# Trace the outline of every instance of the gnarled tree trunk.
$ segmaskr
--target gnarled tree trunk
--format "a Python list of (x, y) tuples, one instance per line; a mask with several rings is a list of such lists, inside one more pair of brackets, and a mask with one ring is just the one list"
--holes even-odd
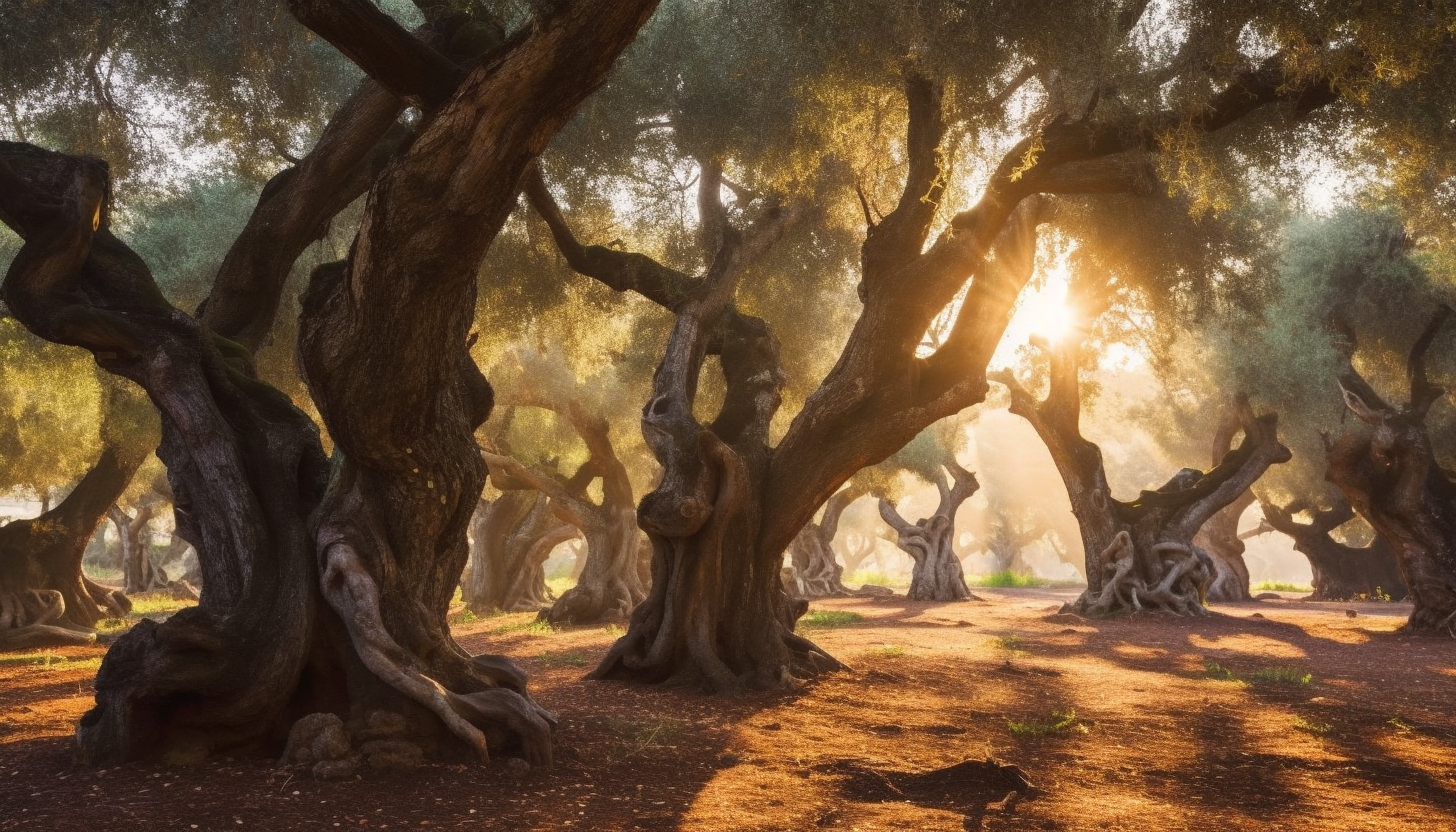
[(576, 530), (556, 517), (546, 495), (531, 491), (509, 490), (490, 502), (482, 500), (472, 522), (472, 543), (461, 595), (467, 608), (480, 616), (498, 611), (517, 612), (538, 610), (551, 603), (551, 593), (545, 582), (544, 564), (555, 547), (575, 536)]
[(122, 617), (132, 605), (122, 592), (90, 581), (82, 572), (82, 561), (87, 545), (113, 502), (120, 496), (151, 450), (148, 439), (155, 440), (155, 424), (145, 401), (134, 392), (120, 388), (121, 382), (106, 383), (101, 432), (103, 451), (97, 462), (60, 503), (33, 519), (19, 520), (0, 526), (0, 651), (91, 643), (95, 641), (94, 626), (104, 617)]
[(954, 459), (947, 459), (942, 464), (950, 472), (953, 484), (947, 482), (943, 474), (934, 480), (940, 497), (934, 514), (913, 524), (904, 520), (888, 500), (881, 498), (878, 505), (881, 517), (897, 532), (897, 545), (913, 559), (912, 580), (907, 596), (910, 600), (953, 601), (975, 599), (965, 581), (961, 563), (953, 548), (955, 533), (955, 515), (960, 506), (975, 493), (979, 486), (975, 476), (957, 464)]
[(1344, 494), (1354, 508), (1392, 548), (1414, 607), (1405, 627), (1410, 630), (1446, 629), (1456, 633), (1456, 483), (1436, 464), (1425, 422), (1426, 413), (1445, 391), (1427, 381), (1424, 356), (1452, 311), (1443, 305), (1415, 343), (1408, 358), (1409, 402), (1403, 409), (1386, 404), (1350, 365), (1339, 379), (1347, 406), (1372, 430), (1348, 433), (1329, 444), (1327, 476)]
[[(205, 581), (201, 602), (160, 624), (143, 622), (112, 646), (96, 679), (97, 703), (78, 726), (78, 748), (86, 760), (111, 762), (146, 757), (193, 759), (223, 748), (277, 748), (296, 717), (319, 710), (347, 716), (361, 753), (372, 761), (424, 753), (487, 757), (491, 748), (522, 753), (535, 764), (550, 761), (550, 717), (525, 695), (525, 674), (502, 657), (470, 657), (450, 639), (444, 616), (466, 558), (465, 528), (486, 476), (471, 435), (490, 410), (490, 390), (467, 355), (477, 268), (514, 203), (519, 175), (604, 75), (656, 4), (650, 0), (589, 0), (541, 7), (539, 17), (483, 60), (462, 68), (403, 30), (366, 0), (293, 1), (294, 14), (349, 55), (396, 97), (418, 104), (423, 113), (415, 140), (375, 181), (349, 262), (316, 270), (304, 300), (301, 353), (307, 381), (339, 451), (332, 467), (323, 459), (317, 428), (281, 394), (252, 377), (246, 352), (165, 302), (144, 263), (109, 232), (109, 180), (104, 163), (0, 143), (0, 218), (25, 240), (5, 280), (5, 301), (24, 325), (44, 338), (89, 349), (103, 367), (141, 383), (163, 415), (162, 455), (172, 481), (178, 527), (198, 547)], [(377, 144), (377, 132), (352, 149), (329, 148), (350, 172)], [(265, 298), (244, 317), (271, 313), (277, 298)]]
[[(1214, 575), (1206, 592), (1206, 599), (1214, 601), (1245, 601), (1251, 599), (1249, 570), (1243, 558), (1246, 546), (1238, 533), (1238, 524), (1243, 512), (1256, 500), (1251, 490), (1246, 490), (1208, 520), (1194, 537), (1193, 544), (1208, 555), (1214, 570)], [(1211, 463), (1215, 466), (1233, 449), (1233, 441), (1241, 428), (1236, 408), (1230, 406), (1214, 434)]]
[(1387, 596), (1393, 600), (1403, 600), (1408, 594), (1394, 553), (1389, 545), (1377, 534), (1369, 546), (1361, 547), (1350, 546), (1334, 539), (1330, 532), (1355, 517), (1354, 511), (1347, 501), (1340, 500), (1329, 509), (1313, 509), (1311, 522), (1299, 523), (1293, 517), (1306, 507), (1299, 502), (1283, 507), (1261, 501), (1265, 521), (1256, 532), (1277, 531), (1291, 537), (1295, 550), (1308, 557), (1313, 573), (1313, 592), (1306, 600), (1333, 601)]
[(117, 532), (123, 573), (124, 591), (129, 594), (138, 594), (165, 588), (165, 578), (152, 562), (144, 538), (147, 526), (154, 517), (155, 505), (148, 502), (138, 507), (135, 515), (129, 515), (118, 505), (111, 506), (107, 513)]
[(1007, 387), (1011, 395), (1010, 411), (1027, 419), (1045, 442), (1064, 481), (1084, 544), (1088, 587), (1074, 605), (1077, 611), (1090, 617), (1158, 609), (1184, 615), (1205, 615), (1206, 590), (1216, 574), (1211, 558), (1191, 540), (1208, 519), (1246, 491), (1270, 465), (1289, 460), (1291, 454), (1277, 439), (1275, 414), (1256, 417), (1246, 399), (1240, 397), (1234, 402), (1245, 438), (1208, 473), (1185, 468), (1157, 491), (1144, 491), (1135, 501), (1125, 502), (1112, 498), (1100, 448), (1080, 435), (1079, 339), (1069, 338), (1054, 347), (1041, 340), (1040, 345), (1051, 353), (1051, 376), (1048, 396), (1039, 402), (1006, 370), (992, 377)]
[[(572, 477), (564, 481), (530, 468), (505, 455), (485, 454), (495, 483), (502, 488), (530, 488), (550, 497), (554, 515), (578, 529), (586, 540), (586, 553), (578, 558), (577, 583), (540, 614), (542, 620), (555, 624), (590, 624), (626, 621), (631, 612), (647, 595), (638, 571), (640, 534), (636, 522), (635, 499), (628, 471), (617, 455), (610, 434), (610, 424), (605, 414), (589, 412), (580, 399), (580, 390), (555, 390), (550, 383), (531, 384), (529, 379), (535, 372), (527, 371), (528, 379), (510, 394), (510, 402), (549, 409), (569, 421), (587, 447), (588, 459)], [(588, 487), (599, 478), (602, 484), (602, 498), (599, 503), (588, 496)]]
[(868, 490), (864, 487), (853, 483), (848, 487), (834, 494), (825, 505), (821, 520), (807, 523), (794, 540), (790, 547), (795, 593), (802, 598), (838, 597), (857, 594), (842, 583), (842, 579), (845, 569), (837, 562), (833, 543), (843, 511)]

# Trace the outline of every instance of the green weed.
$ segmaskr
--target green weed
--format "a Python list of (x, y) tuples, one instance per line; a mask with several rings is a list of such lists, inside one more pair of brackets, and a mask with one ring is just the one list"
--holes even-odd
[(811, 610), (799, 619), (798, 625), (807, 629), (837, 628), (857, 623), (864, 621), (864, 616), (853, 612), (838, 610)]
[(1256, 591), (1285, 592), (1312, 592), (1313, 588), (1310, 586), (1300, 585), (1287, 582), (1275, 581), (1261, 581), (1254, 584), (1252, 589)]
[(78, 669), (98, 669), (101, 662), (101, 657), (80, 658), (74, 659), (51, 652), (42, 652), (0, 656), (0, 667), (25, 667), (43, 670)]
[(1289, 684), (1308, 685), (1313, 681), (1313, 675), (1294, 668), (1282, 667), (1275, 667), (1258, 670), (1248, 676), (1248, 680), (1254, 684)]
[(1050, 721), (1022, 722), (1011, 720), (1006, 721), (1008, 728), (1013, 734), (1038, 736), (1061, 733), (1067, 731), (1074, 730), (1086, 734), (1086, 726), (1078, 724), (1075, 711), (1070, 709), (1064, 712), (1054, 711), (1051, 715)]
[(863, 655), (868, 658), (897, 658), (903, 656), (905, 652), (904, 648), (896, 645), (883, 645), (870, 648), (864, 651)]
[(549, 634), (555, 632), (554, 628), (548, 622), (537, 619), (533, 619), (525, 621), (510, 623), (499, 626), (494, 630), (494, 634), (524, 633), (535, 634)]
[(585, 652), (581, 650), (574, 650), (562, 653), (555, 653), (545, 652), (536, 657), (537, 662), (546, 666), (583, 666), (587, 664), (588, 658)]
[(615, 624), (608, 624), (603, 629), (606, 634), (613, 637), (619, 637), (625, 634), (625, 632), (622, 628)]
[(1414, 730), (1414, 726), (1409, 723), (1404, 717), (1397, 715), (1387, 720), (1387, 724), (1403, 732), (1408, 732)]
[(1030, 655), (1030, 651), (1027, 644), (1026, 640), (1019, 636), (1015, 635), (1007, 635), (991, 639), (989, 643), (992, 647), (1007, 651), (1014, 655), (1021, 656)]
[(1047, 586), (1049, 582), (1032, 574), (1015, 572), (1008, 570), (1004, 570), (986, 575), (973, 576), (968, 579), (968, 583), (972, 586), (994, 588), (1019, 588)]
[(667, 744), (680, 736), (683, 725), (680, 721), (663, 717), (654, 719), (638, 719), (616, 716), (598, 716), (588, 720), (588, 727), (614, 735), (613, 756), (620, 758), (632, 757), (652, 747), (674, 747)]
[(1296, 715), (1292, 721), (1292, 725), (1295, 729), (1314, 735), (1324, 735), (1330, 731), (1331, 726), (1327, 724), (1315, 722)]

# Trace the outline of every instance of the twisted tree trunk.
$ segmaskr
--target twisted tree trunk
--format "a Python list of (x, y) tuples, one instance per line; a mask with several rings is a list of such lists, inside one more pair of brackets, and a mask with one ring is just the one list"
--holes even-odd
[(1069, 337), (1054, 348), (1043, 340), (1038, 343), (1051, 354), (1051, 381), (1046, 399), (1038, 401), (1006, 370), (992, 376), (1011, 391), (1011, 411), (1029, 421), (1046, 444), (1066, 486), (1085, 550), (1088, 587), (1074, 605), (1078, 612), (1092, 617), (1159, 609), (1183, 615), (1204, 615), (1206, 592), (1216, 572), (1212, 561), (1191, 539), (1207, 520), (1246, 491), (1270, 465), (1289, 460), (1290, 453), (1277, 439), (1275, 414), (1256, 417), (1245, 398), (1234, 403), (1245, 438), (1208, 473), (1185, 468), (1157, 491), (1145, 491), (1131, 503), (1112, 498), (1100, 448), (1080, 435), (1079, 340)]
[(1388, 404), (1348, 365), (1340, 380), (1347, 407), (1372, 429), (1368, 432), (1348, 432), (1327, 446), (1327, 478), (1342, 491), (1355, 509), (1392, 548), (1414, 607), (1404, 629), (1413, 630), (1441, 629), (1456, 632), (1456, 482), (1436, 464), (1424, 417), (1445, 392), (1427, 380), (1424, 355), (1450, 316), (1451, 309), (1442, 306), (1412, 348), (1407, 364), (1409, 403), (1401, 409)]
[[(839, 521), (845, 509), (869, 490), (865, 486), (852, 483), (849, 487), (835, 493), (826, 504), (819, 522), (808, 522), (790, 545), (791, 560), (796, 594), (803, 598), (839, 597), (857, 594), (843, 584), (842, 579), (845, 569), (837, 562), (833, 542), (838, 530)], [(861, 556), (855, 565), (863, 561)]]
[(482, 501), (472, 523), (472, 542), (462, 595), (467, 608), (478, 615), (487, 615), (497, 611), (518, 612), (539, 610), (551, 603), (552, 597), (545, 580), (544, 564), (555, 547), (575, 536), (576, 530), (555, 516), (549, 498), (537, 492), (509, 490), (494, 500)]
[(155, 438), (155, 428), (145, 402), (117, 382), (106, 384), (101, 432), (103, 448), (100, 459), (61, 502), (34, 519), (13, 521), (0, 527), (0, 650), (17, 650), (95, 642), (94, 626), (104, 617), (122, 617), (132, 605), (122, 592), (92, 582), (81, 570), (86, 547), (111, 505), (120, 496), (150, 451), (148, 437)]
[[(1238, 524), (1243, 513), (1256, 499), (1251, 490), (1246, 490), (1208, 520), (1194, 537), (1193, 544), (1208, 555), (1214, 570), (1214, 575), (1206, 592), (1206, 599), (1214, 601), (1246, 601), (1251, 599), (1249, 570), (1243, 558), (1246, 546), (1238, 533)], [(1215, 432), (1212, 449), (1212, 465), (1216, 466), (1233, 449), (1233, 441), (1241, 427), (1236, 407), (1229, 407)]]
[(912, 580), (907, 596), (910, 600), (953, 601), (976, 599), (966, 584), (961, 563), (953, 548), (955, 533), (955, 515), (960, 506), (975, 493), (979, 485), (974, 475), (958, 465), (954, 459), (947, 459), (942, 464), (950, 472), (953, 484), (948, 483), (943, 474), (934, 480), (939, 494), (939, 504), (933, 514), (912, 524), (904, 520), (888, 500), (881, 498), (878, 505), (881, 517), (897, 532), (897, 545), (913, 559)]
[[(1153, 186), (1139, 155), (1172, 128), (1214, 132), (1267, 105), (1286, 102), (1304, 114), (1336, 99), (1325, 76), (1288, 77), (1283, 53), (1236, 77), (1192, 116), (1182, 109), (1108, 120), (1058, 118), (1005, 154), (977, 205), (952, 217), (939, 237), (927, 247), (947, 180), (942, 85), (912, 67), (907, 73), (906, 178), (897, 207), (878, 221), (867, 213), (858, 294), (865, 306), (837, 362), (772, 450), (761, 436), (744, 446), (746, 417), (763, 426), (778, 404), (776, 376), (738, 378), (728, 356), (730, 342), (773, 344), (762, 322), (740, 314), (727, 300), (706, 302), (729, 269), (723, 262), (731, 251), (709, 244), (710, 277), (702, 282), (641, 255), (577, 242), (542, 180), (528, 182), (528, 192), (570, 267), (619, 291), (635, 291), (676, 314), (676, 325), (643, 418), (645, 433), (668, 471), (662, 485), (639, 505), (639, 522), (653, 537), (654, 565), (652, 593), (634, 614), (630, 628), (594, 675), (654, 682), (691, 679), (714, 689), (735, 690), (747, 683), (785, 685), (794, 673), (839, 665), (789, 630), (795, 617), (779, 581), (783, 553), (816, 511), (858, 471), (887, 458), (929, 425), (985, 399), (985, 371), (1033, 269), (1037, 228), (1047, 193), (1123, 193)], [(706, 432), (690, 415), (703, 355), (721, 353), (730, 393), (724, 412)], [(699, 176), (700, 237), (715, 244), (730, 238), (711, 160)], [(958, 316), (939, 350), (923, 359), (916, 352), (930, 325), (963, 290)], [(724, 423), (734, 408), (744, 414)]]
[[(565, 481), (522, 465), (508, 456), (486, 453), (486, 458), (493, 471), (492, 479), (500, 488), (529, 488), (549, 497), (556, 517), (580, 530), (587, 544), (584, 559), (578, 556), (578, 583), (542, 612), (540, 618), (553, 624), (590, 624), (626, 621), (632, 610), (646, 597), (646, 588), (639, 574), (639, 536), (632, 485), (626, 468), (616, 454), (605, 414), (588, 412), (575, 390), (551, 396), (545, 388), (526, 383), (511, 393), (511, 402), (550, 409), (570, 422), (587, 447), (589, 457), (573, 477)], [(602, 500), (593, 502), (586, 491), (597, 478), (602, 482)]]
[(114, 526), (118, 535), (125, 593), (138, 594), (165, 588), (166, 584), (165, 578), (150, 558), (143, 535), (155, 512), (155, 505), (149, 501), (137, 507), (135, 516), (126, 514), (119, 506), (114, 504), (108, 509), (107, 514)]
[(1366, 547), (1349, 546), (1334, 539), (1330, 532), (1355, 517), (1354, 510), (1347, 501), (1339, 500), (1332, 508), (1313, 510), (1310, 523), (1300, 523), (1293, 517), (1306, 506), (1297, 502), (1284, 507), (1261, 501), (1265, 521), (1256, 532), (1277, 531), (1291, 537), (1295, 549), (1308, 557), (1313, 573), (1313, 592), (1306, 600), (1331, 601), (1388, 596), (1392, 600), (1403, 600), (1408, 594), (1393, 550), (1379, 535)]
[(478, 264), (515, 201), (517, 179), (593, 88), (656, 5), (650, 0), (590, 0), (542, 7), (540, 16), (484, 60), (458, 68), (363, 0), (293, 1), (295, 15), (357, 60), (386, 90), (423, 108), (414, 142), (375, 180), (349, 261), (317, 270), (304, 300), (301, 353), (307, 381), (339, 451), (332, 466), (322, 456), (317, 428), (286, 397), (252, 377), (245, 351), (166, 303), (143, 262), (110, 232), (109, 182), (104, 163), (0, 143), (0, 218), (25, 240), (5, 280), (5, 302), (23, 324), (43, 338), (89, 349), (104, 368), (141, 383), (163, 415), (162, 455), (172, 481), (178, 529), (198, 546), (204, 577), (202, 601), (161, 624), (143, 622), (112, 646), (96, 679), (97, 703), (78, 726), (78, 748), (87, 760), (113, 762), (143, 757), (194, 759), (224, 748), (277, 749), (295, 718), (319, 710), (347, 716), (360, 754), (376, 765), (422, 753), (487, 757), (491, 748), (549, 763), (551, 720), (525, 693), (525, 674), (502, 657), (470, 657), (450, 639), (444, 616), (466, 558), (465, 530), (485, 476), (471, 433), (490, 411), (490, 390), (467, 356)]

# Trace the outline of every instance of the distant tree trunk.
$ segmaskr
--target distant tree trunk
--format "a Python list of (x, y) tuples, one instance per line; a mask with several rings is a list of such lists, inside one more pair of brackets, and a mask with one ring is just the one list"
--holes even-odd
[(1445, 391), (1427, 381), (1424, 356), (1452, 312), (1443, 305), (1413, 346), (1408, 359), (1409, 402), (1403, 409), (1389, 406), (1350, 365), (1339, 379), (1348, 409), (1372, 428), (1369, 432), (1347, 433), (1328, 445), (1327, 478), (1341, 490), (1354, 508), (1391, 547), (1414, 606), (1405, 628), (1411, 630), (1443, 629), (1456, 633), (1456, 484), (1436, 463), (1424, 419), (1432, 405), (1442, 397)]
[(467, 608), (480, 616), (499, 611), (515, 612), (535, 611), (550, 603), (551, 595), (545, 581), (544, 564), (555, 547), (575, 536), (577, 530), (555, 517), (545, 495), (529, 491), (507, 491), (493, 501), (482, 500), (472, 523), (472, 542), (462, 595)]
[[(104, 617), (121, 617), (132, 605), (122, 592), (92, 582), (82, 572), (82, 560), (88, 544), (112, 503), (120, 496), (150, 451), (147, 426), (150, 407), (135, 392), (119, 389), (120, 381), (105, 384), (101, 458), (60, 503), (34, 519), (13, 521), (0, 527), (0, 651), (95, 642), (94, 625)], [(156, 437), (153, 422), (150, 436)]]
[(980, 487), (975, 477), (950, 458), (942, 463), (951, 474), (953, 485), (942, 474), (935, 481), (940, 498), (936, 511), (929, 518), (923, 518), (912, 524), (905, 521), (890, 502), (882, 497), (879, 501), (880, 516), (897, 532), (898, 546), (914, 560), (911, 584), (906, 597), (911, 600), (952, 601), (975, 599), (965, 581), (961, 563), (953, 548), (955, 533), (954, 518), (959, 507)]
[(1081, 347), (1078, 339), (1068, 338), (1055, 347), (1039, 342), (1051, 355), (1051, 380), (1047, 397), (1039, 402), (1006, 370), (991, 377), (1011, 391), (1011, 411), (1029, 421), (1046, 444), (1066, 486), (1074, 515), (1078, 521), (1085, 551), (1088, 587), (1073, 606), (1082, 614), (1099, 616), (1153, 609), (1185, 615), (1205, 615), (1205, 593), (1216, 572), (1211, 558), (1191, 542), (1193, 537), (1209, 518), (1245, 492), (1270, 465), (1289, 460), (1290, 452), (1278, 441), (1274, 414), (1256, 417), (1247, 401), (1241, 397), (1235, 403), (1245, 440), (1208, 473), (1185, 468), (1157, 491), (1145, 491), (1131, 503), (1112, 498), (1100, 448), (1080, 435), (1080, 394), (1077, 357)]
[[(1243, 557), (1246, 546), (1238, 533), (1238, 524), (1245, 510), (1256, 501), (1252, 491), (1246, 490), (1208, 520), (1193, 538), (1193, 545), (1209, 555), (1214, 571), (1214, 575), (1206, 592), (1206, 600), (1237, 602), (1251, 600), (1249, 571)], [(1236, 407), (1227, 408), (1213, 438), (1211, 463), (1215, 467), (1232, 450), (1234, 439), (1241, 429)]]
[(108, 515), (117, 531), (121, 556), (124, 590), (128, 594), (138, 594), (164, 589), (167, 583), (165, 577), (151, 560), (144, 537), (147, 527), (154, 515), (155, 505), (149, 502), (138, 507), (134, 516), (129, 515), (116, 504), (108, 508)]
[[(610, 424), (604, 414), (588, 412), (577, 396), (546, 396), (543, 387), (532, 388), (528, 382), (512, 392), (510, 401), (549, 409), (568, 420), (587, 446), (588, 459), (573, 476), (564, 481), (523, 465), (506, 455), (485, 454), (493, 473), (492, 480), (500, 489), (529, 488), (550, 497), (552, 510), (559, 519), (579, 529), (587, 544), (584, 559), (576, 584), (540, 614), (542, 620), (555, 624), (591, 624), (626, 621), (632, 610), (646, 597), (646, 588), (638, 575), (639, 537), (632, 485), (626, 467), (617, 456), (610, 434)], [(602, 482), (602, 502), (592, 501), (586, 490), (597, 478)]]
[(803, 598), (814, 598), (846, 596), (856, 594), (842, 583), (844, 569), (837, 561), (833, 543), (843, 511), (856, 500), (867, 492), (867, 488), (853, 483), (848, 487), (834, 494), (825, 505), (820, 521), (807, 523), (791, 545), (790, 549), (796, 594)]
[[(655, 7), (653, 0), (592, 0), (535, 7), (536, 17), (489, 58), (462, 67), (405, 31), (371, 2), (291, 0), (293, 14), (360, 64), (382, 87), (422, 109), (417, 135), (374, 180), (349, 261), (316, 269), (303, 299), (299, 350), (305, 378), (336, 446), (334, 462), (324, 459), (316, 426), (283, 395), (252, 375), (246, 350), (166, 303), (142, 260), (109, 231), (111, 183), (103, 162), (0, 142), (0, 218), (25, 240), (5, 279), (4, 301), (25, 327), (48, 340), (88, 348), (102, 367), (141, 383), (163, 415), (162, 457), (169, 469), (179, 529), (199, 550), (205, 582), (201, 602), (160, 624), (141, 622), (112, 646), (96, 679), (97, 704), (77, 726), (81, 758), (99, 764), (153, 756), (183, 761), (230, 748), (277, 750), (297, 717), (322, 710), (347, 717), (361, 754), (371, 759), (489, 757), (492, 749), (550, 763), (552, 719), (527, 696), (525, 673), (503, 656), (469, 656), (450, 638), (446, 615), (467, 556), (465, 531), (486, 476), (472, 434), (490, 412), (491, 390), (468, 356), (480, 261), (515, 204), (521, 174), (594, 88)], [(322, 150), (347, 173), (375, 148), (380, 135), (347, 122), (355, 98), (323, 132), (345, 141)], [(259, 298), (246, 314), (271, 314), (273, 298)]]
[(1277, 531), (1291, 537), (1295, 550), (1308, 557), (1313, 573), (1313, 593), (1306, 600), (1323, 601), (1349, 600), (1359, 597), (1374, 598), (1384, 594), (1394, 600), (1403, 600), (1408, 594), (1393, 549), (1377, 534), (1369, 546), (1355, 547), (1336, 541), (1330, 532), (1355, 517), (1354, 509), (1342, 498), (1330, 509), (1311, 509), (1312, 521), (1300, 524), (1293, 516), (1308, 507), (1300, 501), (1283, 507), (1261, 501), (1265, 521), (1257, 531)]
[(858, 573), (864, 564), (875, 551), (875, 538), (865, 534), (850, 534), (846, 540), (846, 549), (843, 554), (844, 564), (844, 572), (851, 575)]

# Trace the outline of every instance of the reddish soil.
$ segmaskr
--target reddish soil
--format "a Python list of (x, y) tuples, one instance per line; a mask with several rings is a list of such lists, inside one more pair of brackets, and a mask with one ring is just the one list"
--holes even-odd
[[(70, 725), (87, 708), (93, 668), (0, 665), (0, 829), (306, 830), (407, 828), (547, 830), (1225, 830), (1456, 830), (1456, 639), (1394, 636), (1408, 608), (1398, 604), (1311, 604), (1290, 599), (1215, 607), (1220, 615), (1199, 621), (1157, 617), (1088, 622), (1052, 615), (1069, 591), (977, 590), (987, 600), (949, 605), (852, 598), (815, 604), (816, 609), (852, 611), (864, 619), (810, 635), (855, 668), (791, 694), (727, 700), (579, 680), (614, 637), (602, 628), (540, 633), (522, 629), (529, 615), (500, 616), (460, 627), (461, 642), (470, 650), (509, 652), (531, 669), (538, 698), (560, 715), (556, 769), (513, 780), (501, 766), (430, 766), (410, 773), (326, 784), (262, 760), (223, 760), (189, 768), (143, 765), (95, 771), (71, 763)], [(1038, 788), (1018, 801), (1005, 802), (1005, 783), (960, 779), (945, 788), (916, 790), (906, 776), (988, 756), (1019, 766)], [(95, 657), (100, 650), (58, 651), (74, 660)]]

